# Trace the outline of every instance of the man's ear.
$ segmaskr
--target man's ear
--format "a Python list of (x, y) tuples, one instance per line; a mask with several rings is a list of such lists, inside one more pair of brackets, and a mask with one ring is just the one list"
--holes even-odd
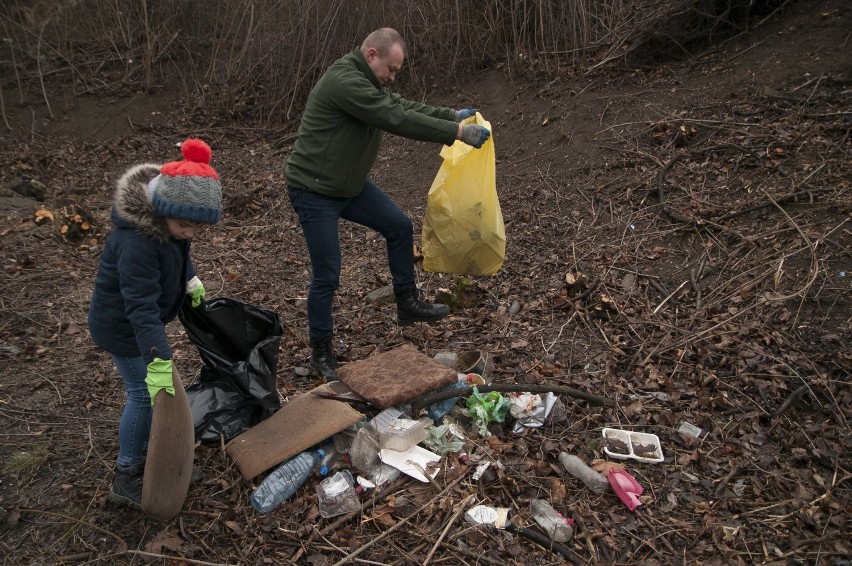
[(367, 49), (365, 58), (367, 61), (371, 61), (377, 57), (378, 55), (377, 49), (373, 47)]

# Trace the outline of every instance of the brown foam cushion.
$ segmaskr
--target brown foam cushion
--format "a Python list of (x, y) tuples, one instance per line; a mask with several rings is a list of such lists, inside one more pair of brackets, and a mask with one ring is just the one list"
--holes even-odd
[(179, 514), (188, 493), (193, 465), (195, 440), (193, 420), (187, 396), (177, 371), (174, 368), (172, 378), (175, 391), (174, 397), (163, 390), (158, 392), (154, 400), (153, 415), (143, 479), (142, 506), (144, 512), (159, 519), (170, 520)]
[[(250, 480), (256, 476), (354, 424), (363, 419), (364, 415), (352, 408), (348, 403), (320, 397), (308, 392), (288, 402), (271, 416), (230, 441), (224, 449), (235, 462), (244, 478)], [(313, 391), (336, 392), (328, 385), (317, 386)]]
[(422, 353), (410, 344), (405, 344), (391, 350), (377, 354), (362, 360), (346, 364), (337, 370), (338, 377), (350, 388), (377, 408), (382, 409), (401, 404), (423, 394), (445, 388), (457, 381), (457, 372), (440, 364), (430, 357)]

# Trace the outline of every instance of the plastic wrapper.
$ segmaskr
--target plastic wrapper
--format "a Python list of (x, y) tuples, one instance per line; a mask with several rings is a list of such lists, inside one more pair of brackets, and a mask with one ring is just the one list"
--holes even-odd
[(227, 441), (272, 415), (280, 408), (280, 397), (276, 388), (276, 377), (279, 343), (283, 330), (278, 315), (271, 311), (228, 298), (219, 298), (203, 302), (198, 307), (192, 308), (188, 298), (178, 314), (190, 340), (197, 347), (205, 365), (196, 380), (186, 388), (192, 413), (196, 440), (211, 443), (220, 441), (220, 434)]
[(459, 426), (452, 424), (443, 424), (439, 426), (431, 426), (426, 429), (427, 437), (423, 442), (428, 448), (442, 456), (452, 452), (460, 452), (464, 447), (464, 436), (459, 430)]
[(555, 394), (551, 392), (546, 393), (543, 399), (541, 395), (524, 392), (510, 397), (510, 414), (516, 421), (512, 432), (519, 433), (525, 428), (535, 428), (543, 426), (549, 416), (552, 409), (557, 402), (557, 398)]
[(492, 422), (503, 423), (509, 410), (509, 401), (499, 393), (494, 391), (483, 394), (479, 393), (478, 388), (474, 387), (473, 392), (467, 399), (466, 404), (471, 416), (473, 424), (477, 427), (478, 434), (483, 437), (488, 437), (492, 435), (487, 428), (488, 424)]

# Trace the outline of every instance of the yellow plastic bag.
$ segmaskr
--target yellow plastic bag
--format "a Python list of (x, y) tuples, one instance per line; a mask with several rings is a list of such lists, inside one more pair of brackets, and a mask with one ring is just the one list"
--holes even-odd
[[(496, 189), (495, 153), (492, 135), (479, 150), (459, 141), (442, 149), (441, 156), (444, 161), (435, 178), (428, 194), (427, 205), (422, 227), (422, 242), (425, 271), (477, 275), (492, 275), (500, 269), (505, 257), (505, 230)], [(491, 126), (478, 112), (475, 117), (467, 118), (463, 124), (478, 124), (491, 130)]]

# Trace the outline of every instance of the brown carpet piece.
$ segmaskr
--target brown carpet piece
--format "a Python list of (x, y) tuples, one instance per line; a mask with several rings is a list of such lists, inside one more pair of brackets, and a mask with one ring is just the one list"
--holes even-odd
[(383, 409), (404, 403), (420, 395), (445, 388), (457, 381), (457, 372), (440, 364), (410, 344), (405, 344), (398, 347), (340, 367), (337, 371), (339, 379), (355, 392), (379, 409)]
[(235, 462), (243, 477), (248, 480), (356, 423), (363, 419), (364, 415), (354, 409), (346, 402), (316, 396), (311, 391), (319, 391), (333, 393), (338, 392), (329, 385), (325, 384), (295, 398), (283, 406), (276, 413), (230, 441), (224, 449)]
[(191, 478), (194, 455), (195, 437), (192, 414), (185, 389), (175, 368), (172, 376), (175, 392), (173, 396), (162, 390), (157, 393), (155, 400), (143, 481), (142, 500), (142, 508), (146, 514), (164, 520), (171, 520), (179, 514), (188, 493)]

